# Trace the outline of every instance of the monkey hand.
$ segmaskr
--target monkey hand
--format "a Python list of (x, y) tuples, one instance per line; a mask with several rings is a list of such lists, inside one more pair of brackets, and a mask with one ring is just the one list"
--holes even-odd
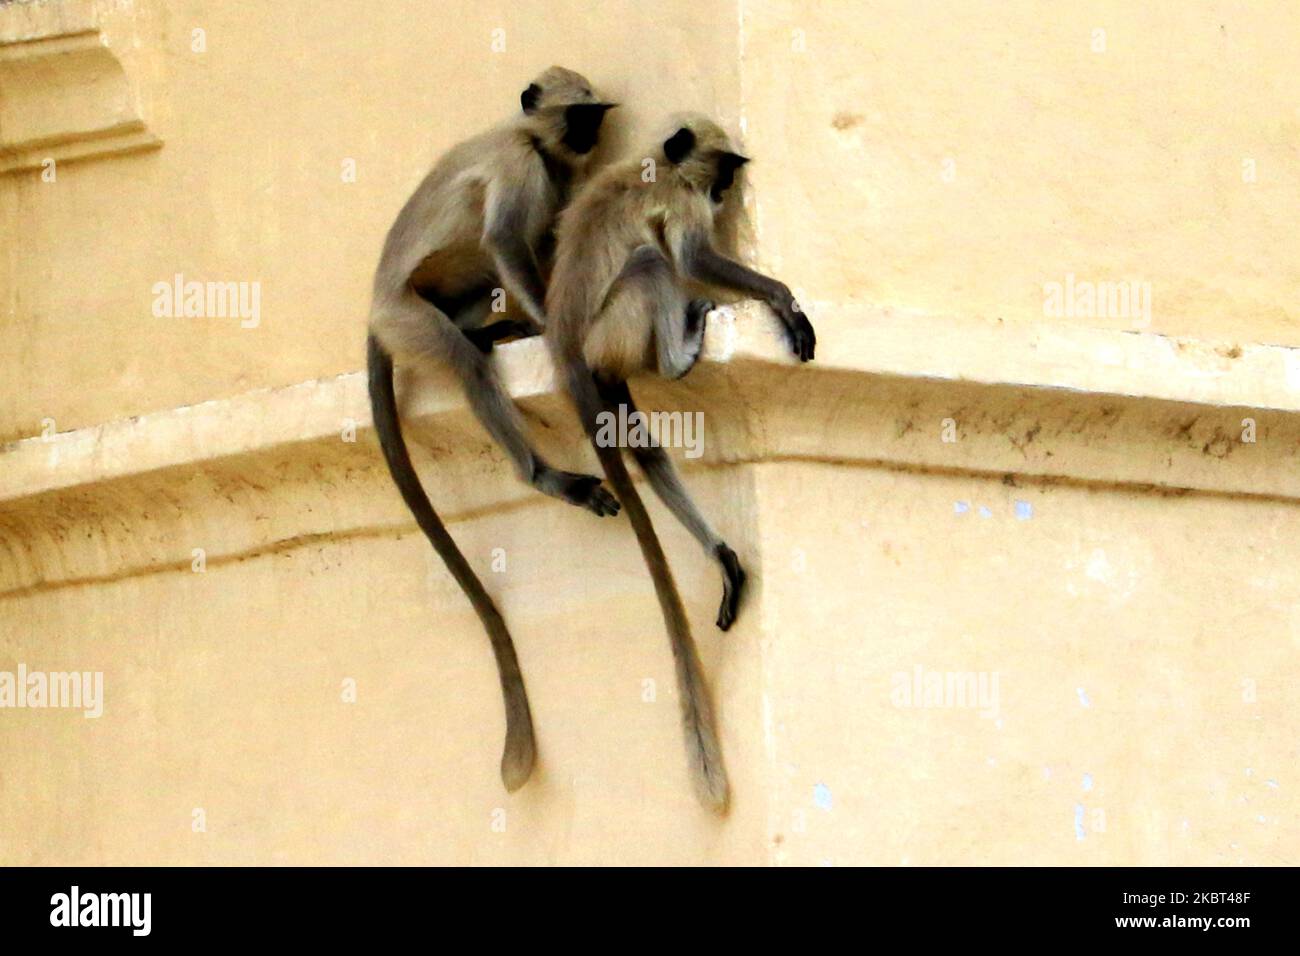
[(695, 298), (688, 304), (685, 315), (685, 339), (693, 340), (703, 335), (703, 328), (707, 315), (715, 309), (716, 305), (712, 300), (705, 298)]
[(794, 353), (802, 363), (814, 358), (816, 339), (814, 330), (806, 315), (788, 287), (782, 285), (777, 293), (769, 300), (768, 304), (781, 320), (789, 343)]
[(505, 319), (480, 328), (462, 330), (464, 335), (481, 351), (486, 354), (491, 352), (494, 345), (500, 340), (536, 336), (542, 333), (542, 328), (529, 319)]
[(543, 326), (532, 319), (528, 319), (518, 319), (508, 320), (511, 326), (511, 335), (516, 338), (525, 338), (538, 336), (543, 334), (544, 330)]

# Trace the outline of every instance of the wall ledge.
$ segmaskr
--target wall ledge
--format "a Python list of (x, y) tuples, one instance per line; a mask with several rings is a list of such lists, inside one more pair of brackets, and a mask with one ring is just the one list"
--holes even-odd
[[(1265, 345), (1230, 346), (1121, 331), (969, 321), (856, 306), (836, 306), (835, 335), (823, 333), (816, 362), (800, 368), (789, 356), (764, 308), (748, 303), (711, 316), (702, 364), (681, 382), (636, 382), (642, 408), (700, 410), (705, 416), (705, 455), (684, 465), (749, 465), (792, 460), (1004, 476), (1016, 481), (1065, 481), (1168, 492), (1300, 498), (1300, 395), (1297, 350)], [(372, 440), (363, 372), (354, 372), (11, 443), (0, 450), (0, 594), (187, 564), (195, 547), (211, 558), (245, 554), (313, 536), (401, 530), (413, 525), (393, 493)], [(430, 494), (449, 521), (506, 508), (550, 503), (519, 483), (476, 424), (450, 380), (417, 382), (399, 381), (411, 443)], [(502, 377), (529, 417), (541, 452), (569, 467), (597, 468), (555, 383), (542, 342), (525, 340), (497, 351)], [(1253, 421), (1254, 441), (1245, 441), (1243, 420)]]

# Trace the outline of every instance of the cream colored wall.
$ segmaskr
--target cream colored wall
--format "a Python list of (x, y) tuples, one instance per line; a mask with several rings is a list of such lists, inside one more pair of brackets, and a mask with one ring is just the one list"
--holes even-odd
[[(61, 429), (352, 368), (361, 360), (356, 337), (337, 334), (363, 321), (373, 253), (396, 209), (438, 152), (513, 105), (520, 79), (557, 60), (585, 69), (628, 106), (620, 142), (669, 109), (703, 109), (746, 126), (764, 260), (779, 267), (836, 321), (836, 310), (868, 302), (990, 319), (1043, 319), (1043, 283), (1064, 280), (1150, 282), (1153, 331), (1223, 340), (1295, 344), (1297, 164), (1293, 161), (1300, 79), (1292, 68), (1294, 12), (1287, 2), (1205, 4), (1193, 16), (1177, 4), (1012, 2), (996, 10), (974, 4), (864, 0), (851, 6), (768, 1), (603, 5), (597, 17), (584, 3), (415, 3), (310, 5), (63, 1), (96, 12), (162, 150), (133, 158), (65, 166), (55, 187), (30, 174), (7, 178), (0, 203), (11, 252), (0, 264), (10, 372), (0, 388), (0, 438), (35, 434), (48, 417)], [(154, 320), (151, 287), (176, 274), (263, 283), (263, 325), (252, 333), (222, 322)], [(192, 30), (205, 30), (207, 52), (192, 53)], [(1128, 319), (1060, 319), (1126, 328)], [(346, 159), (356, 160), (357, 182), (341, 181)], [(505, 30), (505, 51), (492, 52), (494, 29)], [(1093, 52), (1094, 30), (1104, 30), (1105, 51)], [(1245, 162), (1254, 162), (1255, 182), (1242, 181)], [(636, 50), (610, 63), (609, 50)]]
[[(868, 303), (993, 320), (1045, 320), (1043, 284), (1067, 280), (1150, 282), (1152, 331), (1232, 342), (1300, 343), (1297, 201), (1300, 74), (1294, 68), (1297, 12), (1289, 2), (1132, 3), (1115, 0), (1063, 4), (1040, 0), (987, 4), (920, 0), (862, 0), (849, 5), (750, 0), (740, 4), (744, 103), (764, 256), (827, 305), (828, 321), (843, 307)], [(1057, 322), (1136, 329), (1128, 318), (1056, 318)]]
[[(18, 41), (57, 18), (98, 24), (111, 56), (98, 74), (161, 143), (59, 164), (55, 183), (33, 170), (0, 173), (0, 442), (0, 502), (0, 667), (104, 672), (105, 715), (0, 708), (0, 863), (874, 863), (1296, 863), (1297, 528), (1300, 354), (1294, 334), (1297, 80), (1288, 44), (1300, 22), (1288, 4), (1046, 4), (709, 2), (642, 4), (235, 4), (49, 0), (0, 10), (0, 98)], [(615, 151), (640, 140), (666, 110), (705, 109), (744, 135), (754, 255), (812, 304), (819, 361), (796, 369), (759, 305), (712, 317), (704, 363), (679, 384), (636, 383), (644, 405), (703, 411), (707, 453), (685, 478), (752, 574), (738, 627), (716, 632), (717, 572), (653, 501), (713, 687), (735, 799), (724, 821), (697, 808), (687, 784), (667, 640), (627, 522), (596, 520), (520, 487), (445, 379), (403, 383), (425, 487), (511, 622), (532, 702), (541, 755), (535, 779), (511, 796), (496, 777), (503, 722), (492, 659), (471, 611), (397, 499), (370, 435), (360, 365), (368, 280), (387, 223), (439, 151), (512, 106), (525, 79), (553, 61), (581, 69), (624, 104), (611, 131)], [(537, 341), (504, 347), (496, 359), (549, 458), (594, 469)], [(153, 318), (151, 286), (179, 271), (189, 278), (262, 282), (262, 321)], [(1044, 316), (1043, 285), (1067, 277), (1152, 283), (1153, 320)], [(894, 682), (917, 669), (998, 679), (995, 716), (967, 706), (905, 707)], [(192, 29), (205, 30), (207, 53), (190, 52)]]
[[(1024, 480), (1011, 487), (995, 476), (901, 473), (800, 463), (762, 468), (758, 495), (773, 504), (766, 561), (787, 573), (764, 576), (764, 603), (776, 625), (764, 652), (770, 717), (774, 858), (792, 864), (1282, 865), (1295, 862), (1294, 739), (1295, 614), (1300, 582), (1260, 553), (1296, 536), (1300, 514), (1292, 503), (1173, 497)], [(923, 672), (982, 674), (991, 696), (973, 706), (929, 706), (898, 691), (913, 688), (918, 667)], [(847, 508), (785, 511), (776, 504), (796, 499), (845, 501)], [(1028, 503), (1033, 517), (1017, 518), (1016, 502)]]
[[(586, 72), (615, 99), (625, 101), (629, 127), (672, 107), (734, 116), (738, 101), (735, 12), (725, 4), (612, 2), (595, 9), (585, 3), (373, 2), (239, 4), (103, 0), (80, 5), (98, 11), (106, 40), (124, 61), (150, 126), (164, 142), (162, 150), (131, 157), (61, 166), (55, 184), (29, 173), (6, 178), (3, 189), (6, 260), (0, 279), (6, 328), (6, 374), (0, 387), (0, 441), (39, 433), (47, 417), (61, 430), (355, 368), (363, 362), (363, 334), (374, 263), (388, 225), (435, 158), (449, 146), (517, 110), (519, 93), (538, 72), (556, 61)], [(261, 325), (243, 330), (235, 320), (154, 319), (152, 287), (178, 273), (197, 280), (261, 282)], [(207, 52), (192, 53), (195, 29), (203, 30)], [(608, 66), (610, 48), (637, 51)], [(356, 182), (342, 179), (346, 160), (355, 161)]]
[[(157, 864), (698, 863), (760, 860), (765, 793), (757, 744), (744, 730), (757, 722), (760, 680), (751, 654), (728, 661), (719, 689), (730, 717), (728, 755), (739, 799), (725, 828), (695, 805), (685, 771), (670, 654), (628, 529), (529, 500), (525, 506), (454, 527), (461, 545), (480, 565), (496, 546), (506, 548), (506, 572), (485, 575), (516, 637), (536, 722), (541, 760), (534, 778), (514, 797), (504, 793), (497, 770), (504, 724), (494, 664), (472, 612), (416, 530), (383, 527), (191, 571), (135, 576), (110, 585), (61, 588), (6, 601), (3, 667), (12, 659), (104, 673), (106, 713), (99, 719), (48, 711), (6, 711), (4, 864)], [(748, 496), (745, 474), (698, 482), (710, 506)], [(694, 605), (713, 601), (713, 579), (701, 558), (681, 563)], [(380, 472), (347, 493), (387, 500)], [(724, 641), (707, 634), (706, 664), (716, 675)], [(666, 536), (674, 551), (694, 556), (683, 533)], [(356, 703), (343, 702), (343, 681), (356, 681)], [(194, 810), (205, 813), (206, 833), (191, 829)], [(658, 684), (654, 702), (643, 701), (645, 680)], [(754, 643), (752, 626), (727, 641)]]

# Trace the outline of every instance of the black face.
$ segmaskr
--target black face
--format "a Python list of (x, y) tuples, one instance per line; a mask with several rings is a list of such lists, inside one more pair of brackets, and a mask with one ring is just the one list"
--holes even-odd
[(596, 145), (605, 114), (613, 104), (593, 103), (591, 104), (576, 104), (567, 107), (565, 111), (565, 132), (562, 141), (566, 148), (579, 155), (587, 154)]
[(716, 175), (710, 191), (711, 198), (715, 202), (722, 202), (724, 192), (734, 184), (736, 171), (748, 161), (747, 157), (728, 152), (723, 152), (718, 154)]

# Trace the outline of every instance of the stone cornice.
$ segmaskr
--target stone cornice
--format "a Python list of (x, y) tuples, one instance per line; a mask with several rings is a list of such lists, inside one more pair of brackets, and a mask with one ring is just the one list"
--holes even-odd
[[(1300, 498), (1300, 392), (1293, 387), (1295, 350), (1268, 346), (1219, 346), (1142, 334), (1049, 325), (1005, 325), (843, 306), (836, 308), (850, 334), (821, 342), (815, 364), (795, 366), (763, 308), (750, 304), (711, 317), (703, 362), (677, 384), (648, 379), (635, 385), (642, 408), (701, 410), (705, 416), (705, 457), (684, 465), (741, 466), (789, 460), (1003, 476), (1008, 482), (1070, 482), (1172, 493)], [(321, 536), (387, 533), (412, 525), (388, 481), (371, 435), (363, 372), (356, 372), (17, 442), (0, 449), (0, 594), (187, 565), (200, 547), (209, 561), (229, 560)], [(403, 382), (410, 442), (435, 505), (450, 521), (504, 508), (547, 506), (548, 500), (520, 484), (478, 427), (451, 381)], [(526, 340), (497, 351), (503, 380), (530, 417), (540, 451), (564, 467), (596, 469), (565, 400), (557, 394), (542, 342)], [(1256, 440), (1242, 440), (1248, 418)]]

